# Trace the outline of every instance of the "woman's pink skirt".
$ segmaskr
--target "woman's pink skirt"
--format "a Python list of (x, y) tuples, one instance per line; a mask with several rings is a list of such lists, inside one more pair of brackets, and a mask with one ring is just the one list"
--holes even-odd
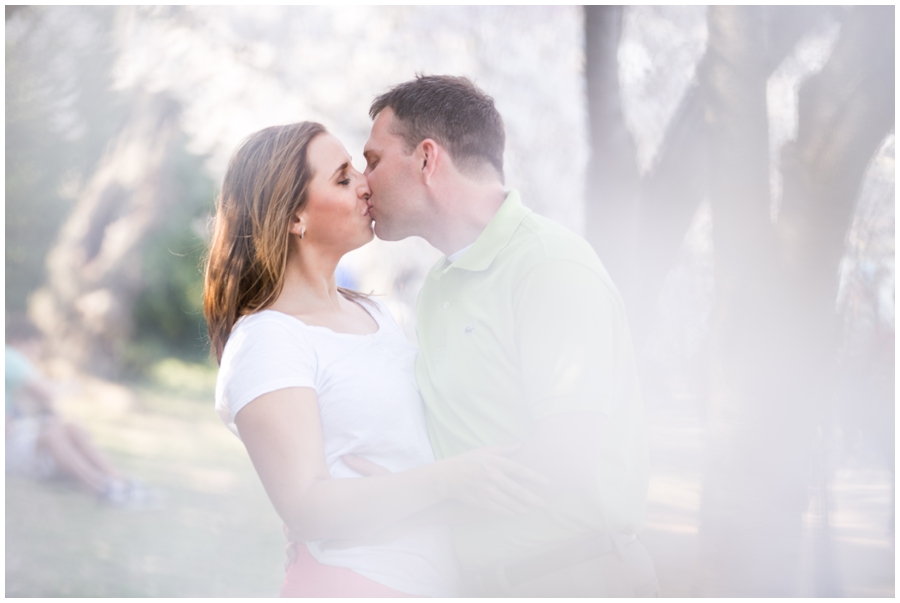
[(304, 544), (297, 545), (298, 555), (297, 560), (288, 567), (284, 583), (280, 593), (280, 597), (413, 597), (417, 596), (398, 591), (366, 578), (347, 568), (324, 565), (315, 560)]

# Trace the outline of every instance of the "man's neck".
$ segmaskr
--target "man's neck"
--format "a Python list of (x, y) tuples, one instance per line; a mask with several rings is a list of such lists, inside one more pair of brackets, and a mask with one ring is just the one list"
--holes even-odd
[(496, 185), (476, 184), (459, 188), (454, 194), (443, 200), (441, 211), (432, 234), (428, 239), (429, 243), (448, 256), (473, 244), (493, 218), (505, 200), (506, 195), (499, 181)]

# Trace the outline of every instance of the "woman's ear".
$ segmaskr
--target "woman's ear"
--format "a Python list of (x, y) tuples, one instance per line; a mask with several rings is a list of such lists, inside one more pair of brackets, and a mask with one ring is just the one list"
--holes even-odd
[(304, 212), (300, 211), (295, 213), (295, 214), (292, 218), (291, 224), (289, 228), (289, 233), (297, 236), (302, 239), (306, 232), (305, 216)]

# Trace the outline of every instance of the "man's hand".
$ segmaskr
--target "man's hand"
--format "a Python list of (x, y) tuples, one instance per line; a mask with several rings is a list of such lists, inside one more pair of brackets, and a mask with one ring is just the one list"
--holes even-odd
[(364, 458), (352, 454), (348, 454), (341, 457), (345, 464), (352, 470), (358, 473), (364, 477), (372, 477), (390, 474), (391, 472), (384, 467)]
[[(545, 476), (509, 458), (520, 450), (520, 445), (478, 448), (456, 456), (443, 459), (434, 464), (434, 469), (440, 471), (440, 481), (448, 497), (473, 508), (481, 508), (493, 513), (510, 514), (524, 513), (536, 507), (545, 507), (545, 491), (550, 482)], [(389, 470), (371, 461), (355, 455), (346, 455), (341, 458), (349, 468), (365, 477), (371, 477), (391, 474)]]

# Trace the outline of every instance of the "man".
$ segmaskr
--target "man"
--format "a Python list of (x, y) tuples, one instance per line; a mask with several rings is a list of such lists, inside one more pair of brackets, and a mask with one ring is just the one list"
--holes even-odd
[(446, 255), (429, 271), (418, 300), (417, 330), (420, 348), (416, 376), (425, 402), (431, 440), (438, 459), (481, 446), (523, 443), (515, 459), (544, 473), (550, 479), (546, 507), (513, 517), (494, 517), (455, 528), (457, 553), (474, 595), (555, 596), (655, 596), (656, 580), (651, 561), (635, 535), (643, 520), (647, 482), (647, 451), (637, 376), (622, 300), (594, 252), (581, 238), (524, 208), (516, 191), (505, 192), (503, 172), (504, 127), (491, 99), (464, 77), (420, 76), (376, 98), (369, 112), (375, 123), (364, 151), (371, 194), (369, 202), (378, 237), (389, 241), (419, 235)]

